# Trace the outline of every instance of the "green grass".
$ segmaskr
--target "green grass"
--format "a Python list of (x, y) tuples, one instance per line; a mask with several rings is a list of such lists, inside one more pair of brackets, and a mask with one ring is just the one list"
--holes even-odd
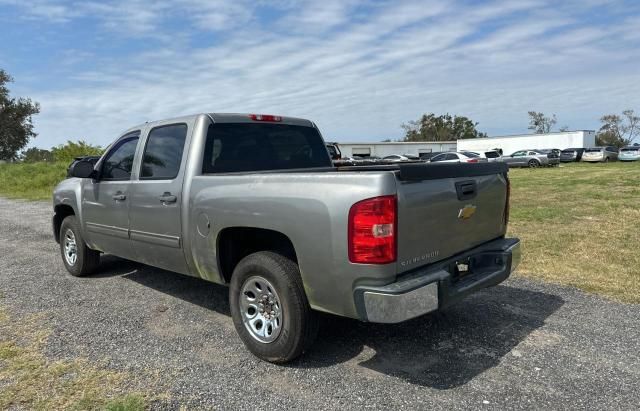
[(516, 275), (577, 287), (586, 291), (600, 294), (624, 302), (640, 303), (640, 162), (628, 163), (595, 164), (575, 163), (558, 168), (538, 169), (516, 169), (510, 171), (512, 186), (511, 211), (509, 234), (521, 238), (523, 247), (523, 261)]
[(0, 164), (0, 195), (11, 198), (20, 198), (32, 200), (46, 200), (51, 199), (53, 188), (61, 181), (65, 178), (68, 163), (24, 163)]

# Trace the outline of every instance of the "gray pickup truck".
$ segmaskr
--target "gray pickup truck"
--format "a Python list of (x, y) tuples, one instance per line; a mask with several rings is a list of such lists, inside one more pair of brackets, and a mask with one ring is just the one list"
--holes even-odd
[(426, 164), (422, 163), (334, 168), (320, 132), (312, 121), (279, 116), (244, 114), (201, 114), (139, 125), (124, 132), (95, 164), (82, 160), (71, 165), (70, 176), (54, 189), (53, 231), (66, 269), (75, 276), (90, 274), (98, 267), (101, 252), (228, 286), (231, 315), (239, 336), (252, 353), (269, 362), (283, 363), (297, 357), (311, 345), (317, 333), (318, 311), (373, 322), (394, 324), (440, 309), (475, 291), (504, 281), (520, 261), (519, 239), (505, 238), (509, 209), (508, 167), (501, 163), (459, 164)]

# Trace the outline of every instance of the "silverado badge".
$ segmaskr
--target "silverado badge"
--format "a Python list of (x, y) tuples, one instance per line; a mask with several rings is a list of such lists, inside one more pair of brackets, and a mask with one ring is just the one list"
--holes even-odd
[(464, 207), (460, 209), (458, 214), (458, 218), (461, 219), (465, 220), (471, 218), (474, 214), (476, 210), (476, 206), (474, 205), (465, 205)]

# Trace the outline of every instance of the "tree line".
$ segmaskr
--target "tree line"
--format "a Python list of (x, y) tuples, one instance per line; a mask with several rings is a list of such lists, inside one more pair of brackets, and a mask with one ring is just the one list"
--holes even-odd
[[(460, 116), (447, 114), (439, 115), (432, 113), (423, 114), (417, 121), (410, 121), (401, 125), (406, 134), (400, 141), (408, 142), (421, 141), (451, 141), (470, 138), (487, 137), (486, 133), (477, 130), (478, 123), (464, 116)], [(601, 126), (596, 135), (596, 146), (611, 146), (621, 147), (631, 145), (640, 133), (640, 116), (635, 115), (634, 110), (628, 109), (619, 114), (607, 114), (600, 118)], [(528, 129), (536, 134), (551, 133), (558, 121), (556, 115), (547, 116), (542, 112), (528, 111), (529, 120)], [(559, 127), (558, 131), (568, 131), (570, 127), (566, 126)]]

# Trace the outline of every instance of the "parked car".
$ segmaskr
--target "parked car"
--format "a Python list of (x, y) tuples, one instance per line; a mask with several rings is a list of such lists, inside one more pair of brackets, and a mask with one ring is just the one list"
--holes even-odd
[(392, 155), (391, 155), (383, 157), (382, 160), (386, 161), (387, 162), (395, 162), (414, 161), (421, 161), (420, 157), (414, 156), (416, 155), (404, 154), (400, 155), (396, 154)]
[(482, 157), (477, 153), (464, 151), (462, 152), (450, 152), (442, 153), (436, 156), (432, 157), (429, 161), (432, 163), (440, 162), (441, 163), (486, 163), (487, 159)]
[(635, 161), (640, 160), (640, 146), (629, 146), (621, 149), (619, 155), (618, 159), (621, 161)]
[(74, 276), (90, 275), (99, 265), (101, 252), (221, 284), (229, 284), (229, 308), (235, 329), (249, 350), (263, 360), (278, 363), (290, 361), (311, 347), (317, 332), (319, 311), (375, 323), (398, 323), (449, 305), (478, 290), (496, 285), (508, 278), (520, 261), (519, 239), (506, 237), (510, 193), (507, 167), (502, 163), (432, 165), (425, 162), (365, 167), (335, 168), (315, 123), (302, 119), (269, 115), (213, 114), (194, 115), (142, 124), (123, 133), (95, 165), (81, 160), (72, 167), (72, 177), (61, 182), (53, 191), (53, 231), (66, 270)]
[(437, 155), (443, 153), (441, 152), (437, 151), (435, 152), (421, 153), (419, 154), (419, 158), (424, 161), (427, 161), (433, 157)]
[(558, 156), (559, 157), (561, 153), (561, 150), (556, 148), (549, 148), (545, 149), (536, 149), (534, 150), (545, 154), (553, 154)]
[(562, 150), (560, 154), (560, 161), (563, 162), (575, 162), (580, 161), (582, 157), (585, 150), (585, 148), (569, 148)]
[(493, 162), (502, 161), (502, 156), (500, 152), (493, 150), (489, 151), (480, 154), (484, 154), (484, 158), (486, 158), (488, 162)]
[(547, 154), (534, 150), (519, 150), (508, 156), (503, 156), (502, 161), (508, 164), (509, 167), (525, 167), (536, 168), (542, 166), (551, 166), (559, 164), (559, 156), (552, 153)]
[(618, 148), (611, 146), (605, 146), (607, 147), (602, 147), (586, 148), (581, 161), (586, 162), (603, 162), (616, 161), (618, 158)]

